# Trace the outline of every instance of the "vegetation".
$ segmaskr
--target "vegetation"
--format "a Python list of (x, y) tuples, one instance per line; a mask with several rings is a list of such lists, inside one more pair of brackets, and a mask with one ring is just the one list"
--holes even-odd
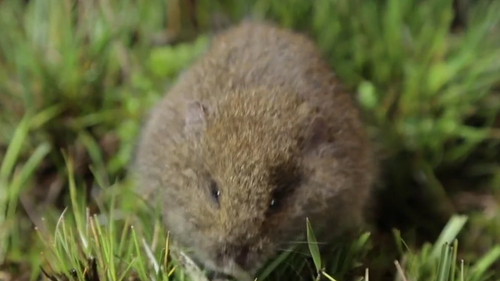
[[(365, 280), (500, 280), (500, 146), (500, 1), (405, 0), (228, 1), (218, 0), (179, 1), (173, 0), (96, 0), (90, 1), (56, 0), (35, 1), (0, 0), (0, 280), (178, 280), (184, 280), (195, 273), (183, 256), (172, 248), (166, 230), (161, 227), (159, 216), (134, 196), (126, 174), (143, 115), (175, 81), (177, 75), (206, 49), (214, 26), (229, 22), (236, 22), (249, 15), (256, 19), (270, 19), (283, 26), (307, 33), (315, 40), (338, 75), (352, 90), (364, 111), (370, 133), (378, 150), (382, 170), (371, 231), (348, 243), (342, 243), (327, 257), (319, 257), (313, 243), (308, 245), (312, 258), (307, 260), (296, 252), (286, 252), (263, 269), (259, 280), (303, 280), (298, 277), (326, 280), (348, 280), (361, 277)], [(314, 234), (307, 237), (314, 242)]]

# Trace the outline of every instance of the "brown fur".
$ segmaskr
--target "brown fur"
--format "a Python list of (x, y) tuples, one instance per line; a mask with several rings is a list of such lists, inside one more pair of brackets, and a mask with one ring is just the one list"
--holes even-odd
[[(345, 92), (311, 41), (304, 36), (264, 23), (245, 22), (217, 36), (207, 53), (179, 78), (177, 83), (152, 111), (145, 125), (138, 147), (134, 169), (138, 180), (137, 191), (148, 198), (160, 200), (167, 228), (182, 245), (192, 247), (196, 257), (212, 270), (233, 274), (240, 268), (253, 273), (267, 260), (305, 231), (305, 218), (309, 218), (313, 226), (328, 231), (319, 233), (318, 239), (329, 241), (344, 229), (360, 226), (363, 222), (362, 215), (374, 177), (374, 167), (369, 143), (358, 112), (349, 94)], [(278, 186), (283, 187), (278, 208), (273, 212), (269, 207)], [(212, 198), (210, 180), (216, 181), (220, 191), (219, 204)]]

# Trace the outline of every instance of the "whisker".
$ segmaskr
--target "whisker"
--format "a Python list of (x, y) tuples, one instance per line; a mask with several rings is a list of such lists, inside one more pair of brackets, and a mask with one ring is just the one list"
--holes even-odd
[(296, 270), (294, 265), (287, 261), (285, 261), (286, 265), (292, 270), (293, 270), (296, 275), (296, 277), (298, 277), (301, 279), (299, 280), (304, 280), (303, 275), (302, 277), (298, 270)]
[(288, 252), (302, 255), (303, 256), (308, 257), (308, 255), (306, 253), (298, 251), (291, 249), (283, 248), (279, 248), (278, 247), (277, 252)]
[(288, 242), (282, 242), (285, 244), (292, 244), (290, 245), (299, 244), (312, 244), (321, 245), (325, 245), (328, 243), (326, 242), (316, 242), (300, 241), (290, 241)]

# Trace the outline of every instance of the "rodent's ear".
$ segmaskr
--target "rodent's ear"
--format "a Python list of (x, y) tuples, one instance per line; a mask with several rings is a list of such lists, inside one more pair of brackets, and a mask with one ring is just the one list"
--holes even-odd
[(198, 135), (204, 128), (206, 123), (206, 119), (208, 114), (208, 107), (199, 101), (188, 101), (186, 105), (185, 128), (185, 133), (188, 135)]
[(306, 130), (306, 133), (301, 144), (302, 151), (306, 153), (312, 152), (322, 144), (328, 142), (328, 127), (326, 122), (323, 118), (319, 116), (315, 116), (310, 123)]

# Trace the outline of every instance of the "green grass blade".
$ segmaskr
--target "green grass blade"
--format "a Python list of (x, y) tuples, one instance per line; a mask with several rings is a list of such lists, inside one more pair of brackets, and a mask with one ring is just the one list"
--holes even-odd
[(460, 215), (454, 215), (449, 221), (444, 228), (434, 245), (433, 249), (431, 253), (431, 257), (436, 259), (439, 258), (440, 253), (442, 250), (441, 246), (447, 243), (452, 243), (453, 240), (455, 240), (458, 234), (462, 229), (466, 222), (467, 222), (468, 218), (467, 216)]
[(15, 176), (15, 177), (9, 187), (9, 198), (13, 198), (12, 199), (9, 204), (9, 207), (7, 213), (7, 218), (12, 218), (15, 214), (17, 203), (17, 199), (19, 196), (23, 187), (32, 176), (42, 161), (47, 155), (51, 151), (51, 147), (49, 143), (46, 142), (39, 145), (28, 160), (23, 166), (19, 174)]
[(320, 253), (316, 238), (314, 234), (313, 229), (308, 218), (306, 219), (307, 233), (307, 240), (309, 247), (310, 252), (314, 262), (317, 272), (320, 272), (322, 268), (321, 259)]

